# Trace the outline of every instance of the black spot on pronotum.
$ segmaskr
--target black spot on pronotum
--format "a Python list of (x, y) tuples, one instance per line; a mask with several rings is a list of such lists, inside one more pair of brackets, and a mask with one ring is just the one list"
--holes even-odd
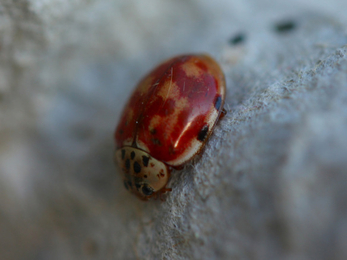
[(125, 155), (125, 151), (124, 148), (121, 152), (122, 159), (124, 159)]
[(238, 45), (244, 42), (246, 37), (244, 33), (239, 33), (235, 35), (229, 40), (229, 43), (232, 45)]
[(151, 129), (150, 132), (153, 136), (154, 135), (156, 134), (156, 129)]
[(215, 99), (214, 106), (217, 111), (219, 111), (221, 107), (222, 101), (222, 100), (221, 96), (217, 96)]
[(131, 153), (131, 159), (133, 160), (135, 156), (135, 152), (133, 150)]
[(148, 165), (148, 163), (150, 158), (146, 156), (142, 156), (143, 162), (143, 164), (146, 168)]
[(209, 128), (210, 127), (206, 124), (207, 125), (204, 125), (198, 134), (198, 135), (197, 139), (202, 142), (204, 141), (207, 135)]
[(283, 22), (278, 22), (275, 26), (274, 28), (277, 33), (285, 33), (291, 31), (296, 28), (296, 26), (295, 22), (291, 21), (281, 21)]
[(126, 169), (128, 169), (129, 171), (130, 167), (130, 161), (128, 158), (125, 162)]
[(140, 184), (136, 183), (135, 182), (135, 186), (137, 190), (139, 190), (141, 186)]
[(133, 169), (134, 167), (134, 172), (137, 173), (141, 172), (141, 167), (139, 163), (138, 162), (134, 162)]

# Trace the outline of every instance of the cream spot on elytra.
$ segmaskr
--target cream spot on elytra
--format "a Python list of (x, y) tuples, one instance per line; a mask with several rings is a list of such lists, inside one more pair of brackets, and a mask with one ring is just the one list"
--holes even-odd
[(200, 68), (195, 65), (192, 61), (188, 62), (187, 62), (183, 64), (182, 63), (182, 68), (188, 77), (200, 77), (203, 72)]

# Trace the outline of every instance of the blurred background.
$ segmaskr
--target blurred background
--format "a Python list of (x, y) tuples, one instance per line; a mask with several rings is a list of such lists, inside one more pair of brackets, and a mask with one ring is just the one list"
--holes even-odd
[[(302, 50), (313, 44), (323, 44), (322, 48), (341, 47), (346, 44), (347, 1), (300, 0), (284, 1), (256, 0), (166, 0), (97, 0), (0, 0), (0, 259), (199, 259), (198, 246), (194, 244), (188, 253), (172, 255), (159, 253), (168, 250), (156, 240), (157, 250), (146, 251), (144, 245), (154, 241), (139, 236), (143, 231), (137, 223), (150, 221), (148, 215), (154, 210), (126, 193), (113, 166), (113, 132), (123, 107), (136, 83), (159, 62), (177, 54), (207, 52), (218, 60), (226, 73), (228, 83), (233, 82), (233, 75), (251, 92), (253, 86), (272, 84), (281, 78), (264, 79), (277, 64), (282, 64), (283, 78), (292, 74), (292, 68), (308, 65), (297, 60), (291, 63), (281, 62), (303, 53), (302, 60), (311, 60), (311, 53)], [(208, 259), (224, 259), (237, 255), (234, 259), (262, 259), (256, 254), (249, 254), (249, 249), (246, 245), (244, 252), (209, 251)], [(241, 104), (246, 96), (236, 89), (228, 89), (226, 105), (229, 110)], [(290, 31), (305, 25), (305, 29), (291, 41)], [(155, 202), (155, 212), (161, 211), (163, 207)], [(300, 52), (296, 52), (295, 42), (300, 46)], [(319, 58), (319, 50), (315, 54), (315, 63)], [(229, 72), (235, 68), (235, 75)], [(319, 37), (315, 34), (319, 30)]]

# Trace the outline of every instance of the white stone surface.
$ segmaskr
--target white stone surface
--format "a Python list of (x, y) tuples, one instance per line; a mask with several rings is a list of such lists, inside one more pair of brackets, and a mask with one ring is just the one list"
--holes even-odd
[[(77, 0), (0, 0), (0, 259), (289, 259), (347, 259), (347, 46), (347, 1), (270, 1), (262, 0), (234, 1), (218, 0), (214, 1), (104, 0), (95, 1)], [(218, 125), (203, 154), (183, 170), (174, 173), (170, 185), (173, 189), (164, 202), (159, 201), (141, 202), (123, 188), (112, 162), (113, 144), (112, 135), (121, 110), (137, 81), (157, 63), (173, 55), (187, 52), (208, 52), (220, 61), (227, 78), (226, 116)], [(296, 27), (286, 32), (275, 31), (275, 25), (291, 20)], [(245, 34), (245, 41), (236, 46), (229, 41), (240, 33)]]

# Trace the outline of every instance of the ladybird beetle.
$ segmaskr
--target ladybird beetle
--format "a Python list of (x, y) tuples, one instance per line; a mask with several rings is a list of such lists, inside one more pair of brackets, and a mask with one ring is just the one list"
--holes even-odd
[(224, 74), (216, 61), (206, 54), (197, 55), (189, 54), (175, 57), (164, 61), (140, 81), (126, 105), (114, 134), (116, 149), (114, 156), (116, 162), (123, 172), (123, 180), (125, 188), (144, 200), (160, 195), (172, 189), (166, 188), (172, 168), (179, 169), (201, 151), (209, 137), (220, 116), (226, 112), (223, 108), (226, 90)]

